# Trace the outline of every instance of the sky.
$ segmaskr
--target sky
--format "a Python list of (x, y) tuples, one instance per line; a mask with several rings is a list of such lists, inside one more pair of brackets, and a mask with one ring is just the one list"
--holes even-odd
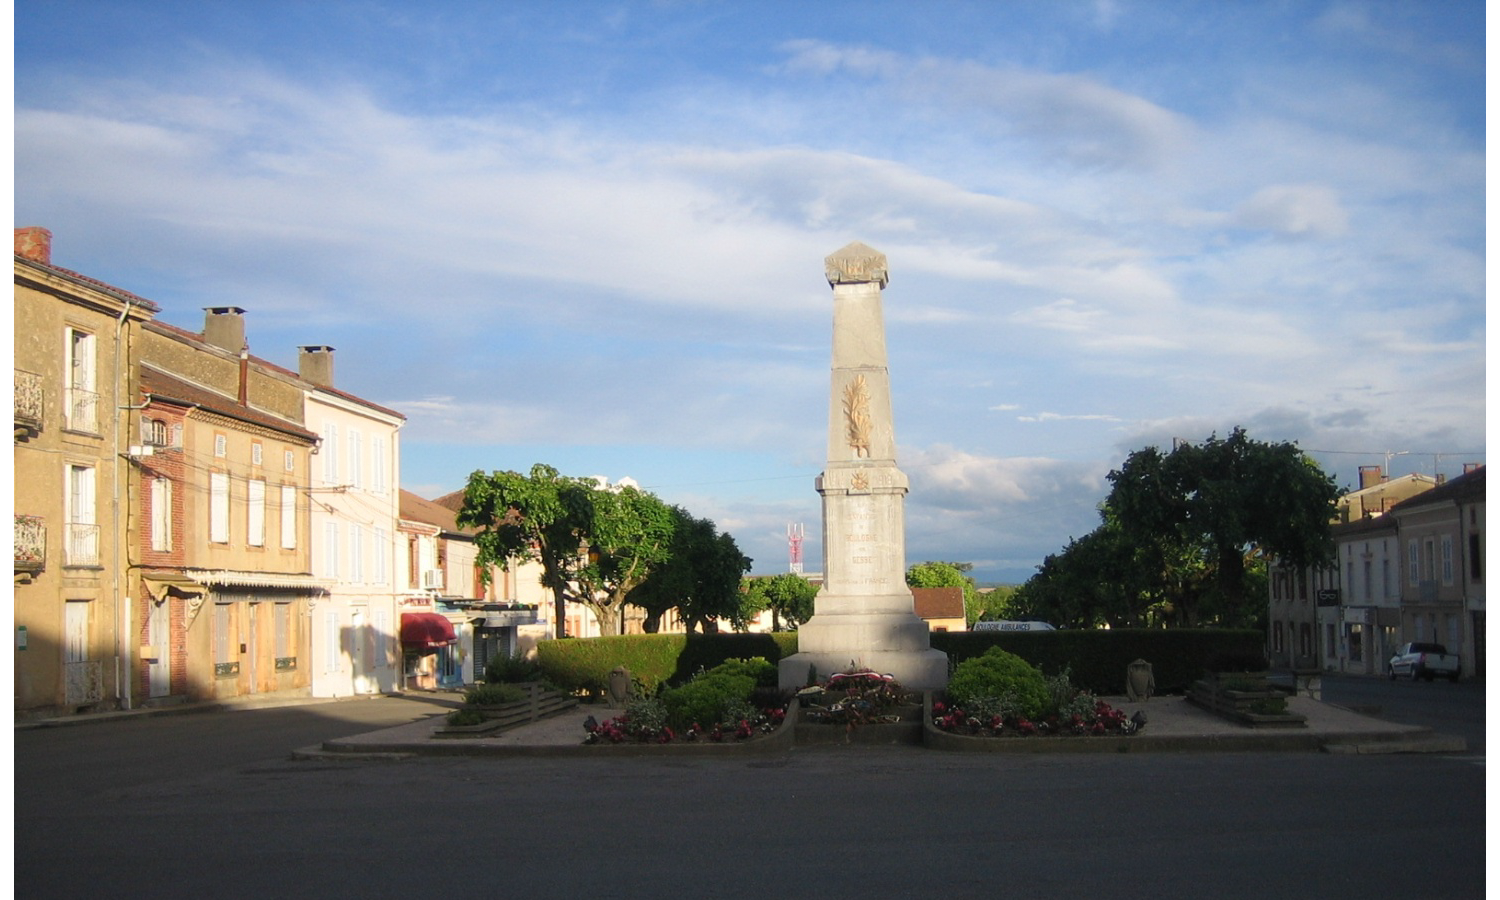
[(813, 482), (825, 463), (833, 302), (822, 259), (856, 239), (886, 254), (891, 278), (883, 297), (899, 465), (912, 482), (905, 509), (907, 559), (969, 562), (980, 581), (1020, 583), (1050, 554), (1096, 527), (1109, 473), (1134, 450), (1244, 429), (1257, 441), (1294, 441), (1348, 489), (1361, 465), (1452, 476), (1485, 457), (1485, 9), (1482, 2), (789, 2), (195, 2), (18, 0), (14, 9), (14, 224), (53, 230), (53, 262), (153, 300), (165, 322), (200, 331), (204, 306), (243, 306), (252, 353), (295, 370), (298, 345), (335, 346), (335, 386), (403, 413), (402, 486), (428, 498), (461, 488), (470, 472), (554, 466), (565, 474), (628, 478), (733, 535), (760, 575), (788, 571), (787, 525), (805, 525), (805, 569), (822, 569), (821, 506)]

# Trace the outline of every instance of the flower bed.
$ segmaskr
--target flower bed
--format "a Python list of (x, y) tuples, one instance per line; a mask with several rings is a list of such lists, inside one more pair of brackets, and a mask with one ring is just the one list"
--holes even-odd
[(1128, 736), (1139, 730), (1140, 724), (1104, 701), (1095, 699), (1092, 711), (1069, 712), (1066, 718), (1052, 715), (1035, 722), (1023, 716), (1006, 717), (998, 713), (980, 711), (975, 713), (956, 706), (949, 706), (940, 701), (934, 703), (932, 723), (935, 728), (951, 734), (980, 737), (1099, 736)]
[(585, 744), (659, 744), (704, 742), (709, 743), (729, 743), (744, 742), (770, 734), (782, 725), (787, 715), (786, 708), (764, 709), (733, 722), (722, 722), (706, 727), (696, 722), (680, 732), (651, 715), (633, 715), (628, 707), (627, 712), (586, 729)]

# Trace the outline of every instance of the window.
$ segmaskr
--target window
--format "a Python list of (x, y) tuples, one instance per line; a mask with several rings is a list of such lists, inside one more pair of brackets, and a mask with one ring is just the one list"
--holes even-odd
[(151, 550), (158, 552), (169, 552), (172, 548), (172, 484), (169, 478), (162, 477), (152, 479), (150, 496), (151, 510), (150, 528)]
[(1414, 587), (1420, 583), (1420, 554), (1418, 542), (1414, 539), (1408, 541), (1408, 576), (1407, 581), (1409, 586)]
[(1469, 577), (1471, 581), (1478, 582), (1482, 580), (1482, 554), (1481, 539), (1479, 534), (1471, 533), (1468, 538), (1469, 556)]
[(1390, 561), (1388, 557), (1383, 557), (1381, 561), (1381, 573), (1382, 589), (1381, 596), (1387, 598), (1391, 596)]
[(1283, 623), (1279, 621), (1273, 623), (1273, 651), (1277, 653), (1283, 652), (1284, 646)]
[(372, 583), (384, 585), (388, 582), (388, 558), (390, 551), (390, 541), (389, 532), (378, 526), (373, 529), (374, 551), (372, 555), (373, 568), (372, 577)]
[(227, 457), (227, 437), (221, 433), (214, 436), (214, 456), (218, 458), (223, 458)]
[(321, 453), (323, 457), (323, 484), (328, 485), (336, 485), (338, 481), (338, 426), (334, 423), (329, 422), (324, 424)]
[(350, 428), (348, 435), (348, 478), (350, 486), (357, 488), (363, 488), (363, 438), (362, 433)]
[(141, 429), (142, 443), (149, 446), (162, 447), (170, 446), (168, 426), (163, 420), (143, 418), (141, 422)]
[(352, 523), (349, 527), (349, 581), (357, 583), (364, 583), (364, 545), (363, 528), (360, 524)]
[(100, 561), (100, 536), (96, 516), (96, 475), (94, 467), (69, 464), (66, 468), (67, 488), (66, 506), (67, 514), (66, 529), (65, 564), (79, 566), (98, 566)]
[(328, 578), (338, 579), (339, 575), (339, 533), (338, 522), (324, 522), (324, 548), (323, 575)]
[(251, 453), (251, 461), (252, 465), (258, 467), (263, 465), (263, 446), (260, 441), (252, 442)]
[(292, 604), (281, 602), (274, 605), (275, 657), (279, 660), (294, 658), (296, 654), (295, 636), (293, 630), (294, 619), (292, 615)]
[(250, 546), (261, 547), (265, 546), (266, 519), (265, 515), (266, 481), (252, 478), (247, 484), (248, 532), (247, 541)]
[(76, 329), (68, 328), (65, 333), (65, 347), (68, 384), (68, 399), (65, 405), (65, 428), (74, 431), (97, 434), (99, 425), (99, 398), (96, 392), (96, 341), (94, 335)]
[(233, 606), (227, 603), (215, 604), (214, 615), (214, 658), (219, 674), (226, 674), (223, 668), (235, 662), (231, 630)]
[(1359, 624), (1350, 624), (1348, 628), (1349, 658), (1351, 663), (1363, 663), (1363, 653), (1364, 635), (1363, 626)]
[(371, 481), (371, 488), (377, 495), (383, 495), (387, 493), (387, 468), (389, 464), (387, 455), (386, 442), (383, 437), (376, 436), (372, 438)]
[(1366, 601), (1373, 600), (1373, 562), (1367, 559), (1363, 561), (1363, 596)]
[(214, 472), (210, 474), (209, 509), (210, 541), (214, 543), (228, 543), (230, 517), (229, 476), (225, 473)]
[(297, 545), (297, 527), (296, 488), (292, 485), (282, 485), (280, 490), (281, 500), (280, 518), (281, 522), (281, 548), (286, 549), (295, 549)]
[(1454, 581), (1453, 546), (1452, 536), (1444, 534), (1441, 538), (1441, 576), (1443, 585), (1452, 585)]

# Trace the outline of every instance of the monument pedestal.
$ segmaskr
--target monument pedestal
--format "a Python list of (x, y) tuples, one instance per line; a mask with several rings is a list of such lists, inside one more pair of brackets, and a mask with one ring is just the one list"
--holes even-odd
[[(855, 669), (868, 669), (883, 675), (890, 675), (903, 687), (913, 690), (936, 690), (944, 687), (949, 679), (947, 654), (930, 648), (929, 626), (909, 610), (905, 613), (817, 613), (798, 629), (798, 652), (779, 661), (779, 684), (784, 688), (799, 688), (808, 685), (810, 673), (816, 681), (825, 681), (832, 675)], [(912, 602), (908, 592), (905, 603)]]

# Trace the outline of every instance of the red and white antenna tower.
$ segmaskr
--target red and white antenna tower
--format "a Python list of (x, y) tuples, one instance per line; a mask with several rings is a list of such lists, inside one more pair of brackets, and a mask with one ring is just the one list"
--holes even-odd
[(799, 575), (803, 573), (802, 546), (805, 534), (804, 526), (798, 523), (787, 525), (787, 531), (790, 565), (790, 572)]

